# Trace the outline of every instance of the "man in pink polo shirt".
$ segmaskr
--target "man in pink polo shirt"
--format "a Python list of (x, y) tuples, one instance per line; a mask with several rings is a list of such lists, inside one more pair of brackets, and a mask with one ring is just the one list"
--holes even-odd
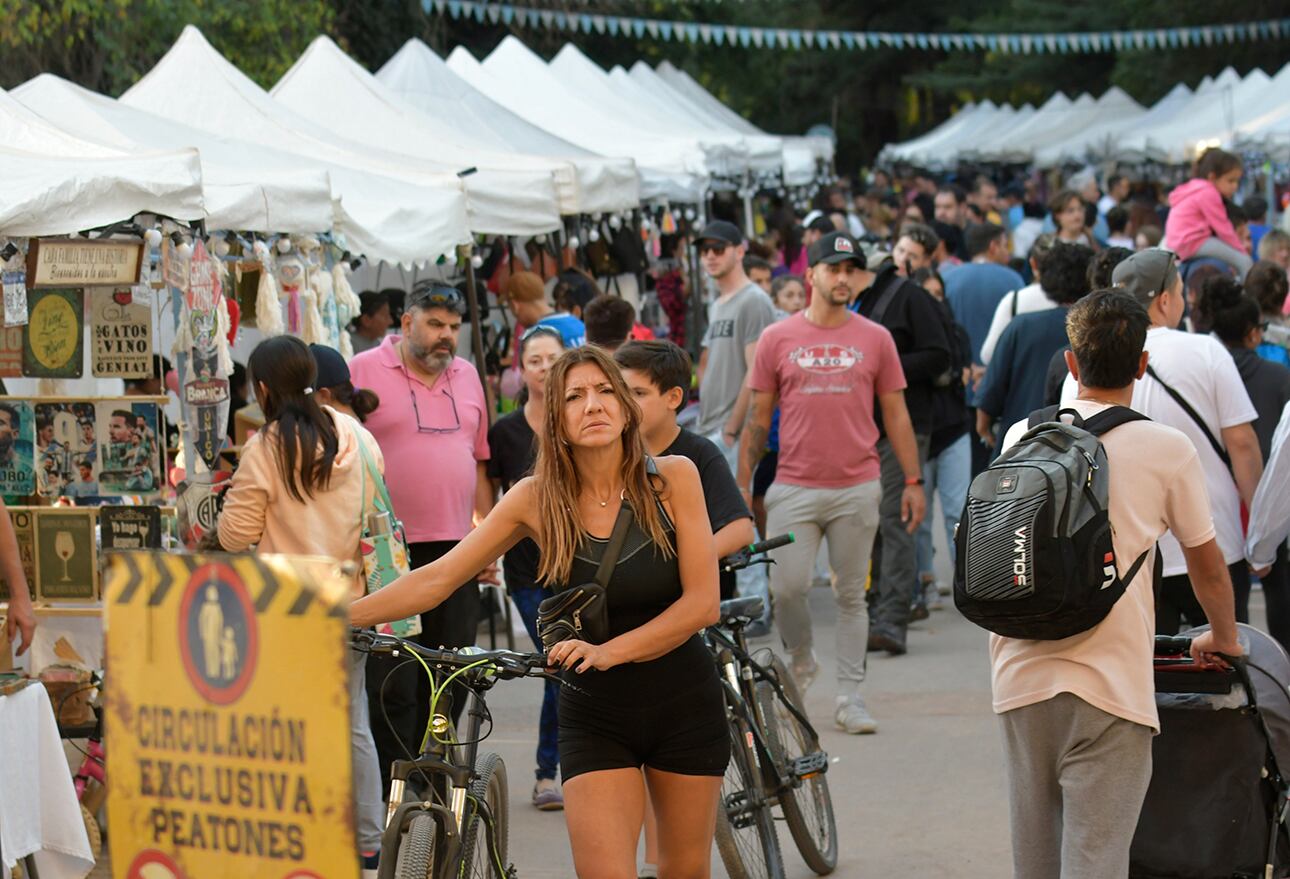
[(813, 296), (806, 309), (763, 330), (748, 383), (754, 395), (736, 479), (747, 497), (777, 402), (781, 412), (779, 457), (775, 479), (765, 497), (769, 534), (796, 533), (796, 543), (776, 551), (770, 577), (776, 624), (791, 659), (791, 670), (803, 693), (819, 671), (812, 649), (812, 631), (808, 601), (813, 566), (823, 534), (827, 541), (838, 607), (836, 649), (838, 660), (835, 723), (850, 734), (874, 733), (877, 728), (861, 697), (869, 629), (865, 585), (882, 496), (875, 405), (880, 407), (888, 438), (905, 475), (900, 517), (912, 534), (923, 517), (925, 502), (915, 434), (904, 400), (905, 377), (892, 335), (881, 325), (847, 310), (862, 275), (864, 258), (856, 241), (842, 231), (825, 234), (808, 249)]
[[(484, 392), (476, 370), (468, 361), (454, 356), (465, 310), (463, 296), (451, 287), (436, 284), (416, 288), (409, 294), (399, 335), (387, 335), (380, 346), (355, 356), (349, 364), (353, 385), (375, 391), (381, 403), (364, 424), (380, 444), (386, 467), (386, 480), (396, 514), (405, 527), (413, 569), (442, 557), (473, 528), (472, 516), (484, 517), (492, 506), (491, 484), (486, 476), (488, 413)], [(384, 709), (398, 735), (383, 721), (380, 694), (394, 663), (372, 658), (368, 665), (368, 692), (372, 703), (373, 731), (385, 786), (391, 760), (405, 758), (404, 747), (415, 751), (428, 719), (428, 683), (420, 667), (403, 667), (385, 687)], [(422, 614), (422, 633), (417, 639), (426, 647), (474, 645), (480, 605), (477, 580), (472, 579), (434, 610)]]

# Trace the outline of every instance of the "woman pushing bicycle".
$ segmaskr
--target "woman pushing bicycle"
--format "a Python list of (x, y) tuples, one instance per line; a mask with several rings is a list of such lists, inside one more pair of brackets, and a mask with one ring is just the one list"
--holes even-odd
[[(566, 351), (547, 374), (536, 474), (517, 483), (479, 526), (443, 558), (352, 604), (352, 624), (366, 627), (437, 606), (460, 584), (523, 538), (532, 537), (542, 550), (539, 576), (558, 595), (580, 589), (594, 597), (593, 580), (604, 580), (603, 605), (607, 607), (607, 636), (600, 644), (572, 637), (550, 646), (548, 658), (575, 685), (561, 690), (559, 711), (559, 745), (568, 826), (577, 874), (584, 879), (636, 879), (635, 855), (643, 818), (646, 782), (660, 822), (660, 877), (709, 877), (718, 795), (730, 752), (722, 692), (715, 667), (698, 633), (719, 619), (717, 561), (698, 474), (692, 462), (674, 456), (648, 460), (639, 433), (640, 413), (614, 361), (592, 346)], [(583, 625), (579, 612), (556, 621), (554, 628)], [(605, 554), (618, 557), (610, 572), (597, 571)]]

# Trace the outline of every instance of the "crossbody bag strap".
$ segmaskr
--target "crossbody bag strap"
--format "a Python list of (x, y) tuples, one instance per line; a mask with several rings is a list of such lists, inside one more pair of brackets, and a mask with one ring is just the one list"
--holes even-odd
[[(394, 509), (384, 480), (376, 466), (372, 456), (360, 434), (356, 439), (363, 459), (364, 471), (371, 474), (375, 485), (377, 495), (381, 498), (386, 510), (393, 519)], [(364, 485), (363, 505), (366, 510), (366, 493)]]
[(621, 554), (634, 515), (629, 503), (623, 499), (614, 527), (594, 578), (595, 582), (603, 588), (607, 588), (614, 569)]
[(1232, 467), (1232, 462), (1226, 450), (1212, 433), (1203, 419), (1181, 394), (1162, 379), (1149, 363), (1146, 371), (1171, 397), (1178, 404), (1200, 429), (1220, 459), (1230, 471)]

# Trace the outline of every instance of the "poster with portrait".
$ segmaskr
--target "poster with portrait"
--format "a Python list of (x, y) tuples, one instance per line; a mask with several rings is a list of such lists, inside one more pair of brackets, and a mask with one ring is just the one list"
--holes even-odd
[(125, 506), (105, 505), (99, 508), (99, 521), (102, 550), (160, 549), (162, 545), (161, 509), (157, 506)]
[(43, 378), (81, 378), (83, 369), (84, 290), (79, 288), (56, 288), (29, 291), (29, 322), (23, 335), (23, 376)]
[(95, 403), (88, 401), (59, 401), (55, 402), (38, 402), (34, 405), (36, 444), (35, 452), (37, 489), (41, 495), (48, 497), (90, 498), (98, 496), (99, 446)]
[(35, 414), (31, 402), (14, 398), (0, 399), (0, 495), (8, 497), (25, 497), (36, 493), (35, 466)]
[[(36, 564), (34, 511), (21, 508), (10, 508), (8, 512), (17, 542), (18, 552), (31, 598), (36, 599)], [(5, 580), (0, 577), (0, 601), (7, 601), (10, 596)]]
[(111, 289), (91, 292), (91, 331), (93, 343), (91, 362), (93, 376), (127, 379), (151, 377), (152, 373), (152, 315), (150, 306), (135, 301), (134, 291), (130, 288)]
[(94, 511), (90, 509), (64, 508), (44, 508), (35, 516), (37, 596), (44, 601), (74, 600), (92, 601), (97, 598), (97, 567), (94, 522)]
[(97, 404), (100, 455), (99, 486), (101, 495), (148, 495), (158, 492), (162, 484), (159, 411), (156, 402), (133, 402), (126, 398), (113, 401), (103, 401)]

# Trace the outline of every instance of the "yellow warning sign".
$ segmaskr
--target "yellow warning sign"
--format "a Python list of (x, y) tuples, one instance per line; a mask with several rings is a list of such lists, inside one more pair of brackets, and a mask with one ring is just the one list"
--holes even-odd
[(107, 614), (105, 740), (107, 745), (108, 809), (113, 875), (127, 879), (355, 879), (359, 873), (353, 814), (347, 654), (349, 581), (332, 561), (274, 556), (183, 555), (154, 552), (112, 553), (104, 596)]

